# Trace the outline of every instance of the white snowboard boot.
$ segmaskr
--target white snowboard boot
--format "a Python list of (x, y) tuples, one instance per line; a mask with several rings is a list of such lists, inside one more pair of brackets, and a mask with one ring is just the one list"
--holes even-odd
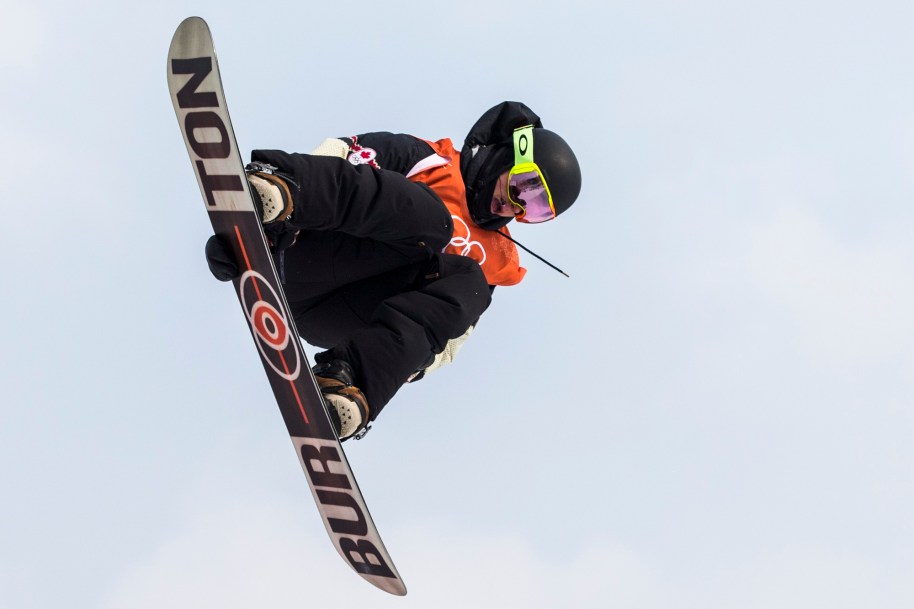
[(293, 198), (289, 185), (284, 177), (277, 174), (274, 167), (261, 163), (251, 163), (246, 168), (247, 178), (263, 224), (269, 224), (287, 219), (291, 216), (293, 209)]
[(328, 407), (330, 417), (340, 439), (344, 440), (353, 437), (360, 438), (367, 432), (369, 420), (369, 409), (367, 401), (363, 393), (357, 387), (353, 386), (353, 372), (351, 367), (348, 363), (341, 360), (333, 360), (326, 363), (316, 364), (312, 369)]

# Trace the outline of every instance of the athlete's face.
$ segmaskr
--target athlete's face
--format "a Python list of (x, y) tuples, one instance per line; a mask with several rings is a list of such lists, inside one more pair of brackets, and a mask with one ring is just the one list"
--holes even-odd
[(500, 177), (495, 187), (492, 201), (490, 207), (490, 211), (497, 216), (506, 217), (513, 217), (522, 211), (520, 208), (514, 205), (509, 201), (507, 187), (509, 172), (505, 172)]

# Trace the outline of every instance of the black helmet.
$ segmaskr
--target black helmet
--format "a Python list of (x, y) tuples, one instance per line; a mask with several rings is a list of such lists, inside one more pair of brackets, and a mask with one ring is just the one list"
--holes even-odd
[(474, 124), (466, 138), (461, 153), (460, 166), (466, 189), (469, 212), (474, 222), (483, 228), (494, 230), (507, 224), (513, 219), (494, 215), (490, 209), (495, 186), (500, 176), (515, 166), (514, 130), (526, 126), (533, 126), (534, 161), (541, 169), (549, 187), (557, 215), (567, 210), (574, 202), (580, 192), (581, 184), (580, 167), (574, 154), (566, 142), (555, 133), (543, 128), (540, 118), (527, 106), (519, 102), (502, 102), (489, 110)]

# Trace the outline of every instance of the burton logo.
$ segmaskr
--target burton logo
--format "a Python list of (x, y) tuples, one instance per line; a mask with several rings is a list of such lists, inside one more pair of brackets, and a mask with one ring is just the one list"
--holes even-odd
[(359, 495), (353, 491), (354, 484), (347, 469), (342, 466), (342, 459), (337, 442), (312, 438), (293, 438), (299, 454), (303, 468), (311, 482), (315, 498), (322, 507), (327, 527), (343, 556), (357, 572), (365, 575), (389, 578), (398, 577), (385, 562), (384, 555), (372, 542), (364, 538), (370, 534), (366, 515), (367, 510)]
[[(186, 84), (177, 92), (176, 97), (179, 108), (191, 111), (184, 116), (184, 130), (189, 147), (198, 158), (193, 161), (208, 205), (213, 208), (219, 208), (215, 193), (244, 193), (244, 188), (241, 176), (232, 171), (221, 173), (209, 173), (206, 161), (217, 161), (227, 159), (231, 155), (233, 143), (223, 119), (219, 113), (204, 108), (214, 108), (221, 111), (217, 94), (212, 91), (198, 91), (200, 85), (212, 71), (212, 57), (201, 57), (188, 59), (171, 59), (171, 70), (173, 74), (186, 74), (190, 76)], [(230, 165), (221, 169), (231, 169)]]

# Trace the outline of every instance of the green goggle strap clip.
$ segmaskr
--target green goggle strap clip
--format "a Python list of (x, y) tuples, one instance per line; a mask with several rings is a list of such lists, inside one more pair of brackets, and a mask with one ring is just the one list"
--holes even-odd
[(513, 134), (515, 166), (525, 163), (533, 163), (533, 131), (534, 127), (531, 125), (527, 125), (514, 130)]

